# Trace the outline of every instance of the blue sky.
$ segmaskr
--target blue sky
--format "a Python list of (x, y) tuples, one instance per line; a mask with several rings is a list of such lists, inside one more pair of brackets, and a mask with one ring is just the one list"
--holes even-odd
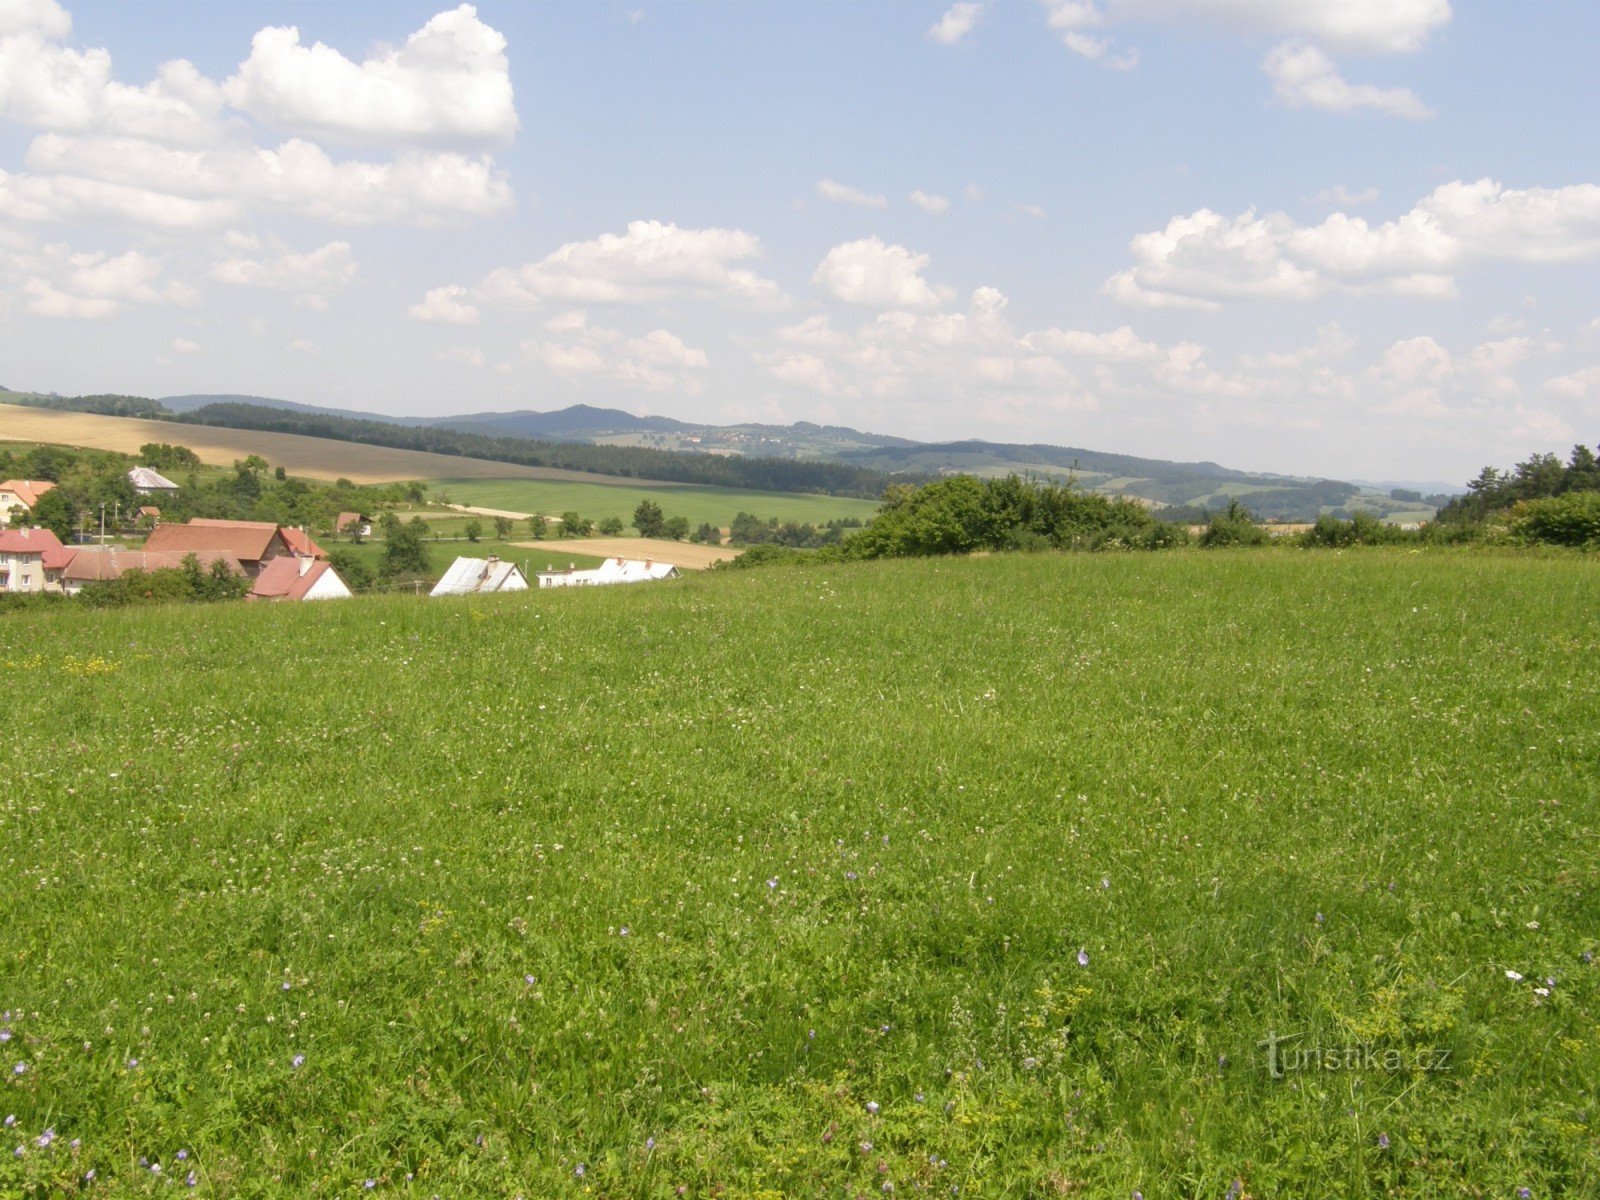
[(1446, 0), (1017, 0), (1006, 3), (298, 3), (72, 3), (0, 0), (0, 385), (66, 392), (246, 392), (403, 415), (591, 403), (698, 420), (832, 421), (914, 437), (1039, 441), (1339, 477), (1463, 480), (1481, 467), (1600, 438), (1600, 142), (1593, 130), (1600, 6), (1577, 2), (1453, 5)]

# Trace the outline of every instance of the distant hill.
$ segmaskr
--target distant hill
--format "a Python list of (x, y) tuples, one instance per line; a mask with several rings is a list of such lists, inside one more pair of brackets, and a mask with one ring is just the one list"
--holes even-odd
[[(41, 398), (8, 392), (12, 402), (131, 415), (173, 415), (178, 421), (303, 433), (365, 443), (415, 448), (536, 465), (736, 486), (862, 494), (877, 479), (923, 480), (953, 473), (993, 476), (1011, 473), (1074, 480), (1086, 488), (1140, 499), (1181, 519), (1199, 519), (1236, 497), (1259, 516), (1280, 520), (1312, 520), (1321, 512), (1346, 513), (1358, 509), (1409, 520), (1427, 517), (1433, 505), (1395, 499), (1388, 494), (1399, 485), (1363, 483), (1236, 470), (1211, 461), (1177, 462), (1067, 446), (989, 442), (981, 439), (934, 443), (816, 423), (711, 425), (582, 404), (551, 411), (482, 412), (436, 417), (402, 417), (239, 394), (189, 394), (148, 401), (133, 397)], [(1429, 483), (1410, 488), (1431, 500), (1458, 489)], [(603, 458), (575, 449), (585, 446), (620, 452)], [(570, 452), (553, 453), (551, 443), (575, 448)], [(706, 456), (726, 461), (713, 468)]]

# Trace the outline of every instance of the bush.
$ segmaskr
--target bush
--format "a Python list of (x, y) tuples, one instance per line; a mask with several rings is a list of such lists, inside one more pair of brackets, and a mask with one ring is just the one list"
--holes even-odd
[(1226, 509), (1212, 516), (1207, 528), (1200, 534), (1199, 543), (1202, 547), (1211, 548), (1234, 546), (1262, 546), (1270, 543), (1270, 533), (1255, 521), (1252, 514), (1236, 499), (1229, 501)]
[(1510, 535), (1518, 541), (1600, 549), (1600, 492), (1570, 492), (1556, 497), (1520, 502), (1513, 507), (1509, 524)]

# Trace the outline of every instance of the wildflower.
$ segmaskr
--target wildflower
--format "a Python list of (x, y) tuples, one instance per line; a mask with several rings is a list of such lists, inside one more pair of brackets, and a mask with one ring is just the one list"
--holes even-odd
[(162, 1170), (161, 1164), (158, 1161), (150, 1165), (149, 1170), (154, 1175), (159, 1175)]
[(1320, 911), (1315, 914), (1314, 920), (1317, 925), (1322, 925), (1324, 922), (1324, 915)]
[(41, 1148), (48, 1148), (54, 1140), (56, 1135), (53, 1128), (48, 1128), (37, 1138), (37, 1145)]
[(914, 1094), (914, 1102), (921, 1104), (925, 1098), (924, 1092), (919, 1091)]
[(198, 1182), (197, 1175), (194, 1170), (190, 1170), (187, 1175), (185, 1182), (187, 1187), (191, 1188), (195, 1188)]
[(575, 1178), (583, 1178), (586, 1174), (586, 1164), (580, 1162), (576, 1167), (574, 1171)]
[(1076, 956), (1079, 967), (1088, 967), (1090, 959), (1088, 955), (1086, 949), (1080, 948)]
[(286, 992), (291, 990), (291, 982), (286, 981), (281, 984), (281, 990)]
[(10, 1041), (12, 1037), (12, 1031), (8, 1028), (0, 1028), (0, 1045)]
[(1528, 1200), (1531, 1196), (1531, 1191), (1528, 1187), (1524, 1186), (1518, 1188), (1516, 1194), (1519, 1200)]
[(619, 929), (619, 936), (624, 937), (628, 937), (631, 933), (631, 928), (624, 926)]
[(864, 1154), (870, 1153), (874, 1147), (870, 1141), (862, 1141), (859, 1145), (860, 1152)]
[(83, 1175), (84, 1182), (88, 1183), (92, 1183), (96, 1177), (96, 1170), (92, 1168)]
[(865, 1106), (867, 1112), (872, 1115), (877, 1115), (880, 1110), (879, 1104), (875, 1101), (868, 1101)]
[(28, 1069), (26, 1062), (17, 1062), (13, 1068), (13, 1075), (20, 1076), (26, 1073)]
[(775, 877), (767, 880), (767, 885), (769, 889), (774, 889), (778, 886), (779, 880)]
[(1133, 1190), (1131, 1200), (1144, 1200), (1142, 1192), (1137, 1189)]
[(652, 1151), (655, 1147), (655, 1139), (652, 1137), (648, 1137), (645, 1145), (646, 1151)]
[(69, 1143), (69, 1148), (75, 1152), (81, 1147), (81, 1139), (77, 1138), (73, 1138)]
[(524, 977), (525, 985), (532, 986), (536, 981), (535, 976), (531, 974), (526, 974)]
[(849, 881), (856, 881), (858, 878), (857, 872), (850, 870), (845, 872), (845, 878)]
[(301, 1054), (296, 1054), (291, 1061), (291, 1069), (297, 1070), (305, 1063), (305, 1055)]
[(373, 1190), (376, 1186), (376, 1180), (373, 1178), (367, 1178), (364, 1182), (363, 1186), (365, 1190)]
[(23, 1145), (19, 1144), (14, 1151), (14, 1157), (18, 1158), (23, 1157), (25, 1153), (25, 1149)]
[(1226, 1200), (1237, 1200), (1242, 1191), (1242, 1181), (1236, 1178), (1230, 1185), (1226, 1193)]
[(129, 1070), (136, 1069), (139, 1065), (139, 1060), (136, 1058), (130, 1058), (127, 1062), (127, 1066)]
[(176, 1153), (175, 1158), (179, 1161), (186, 1161), (189, 1156), (187, 1149), (181, 1149)]
[(1378, 1147), (1382, 1150), (1387, 1150), (1390, 1146), (1390, 1139), (1386, 1133), (1380, 1133), (1377, 1140)]
[(15, 1126), (17, 1119), (14, 1114), (10, 1114), (4, 1119), (4, 1128), (11, 1128)]
[(1111, 882), (1108, 877), (1103, 877), (1100, 885), (1102, 889), (1109, 889), (1111, 886)]
[(1520, 982), (1524, 978), (1523, 975), (1511, 969), (1506, 969), (1504, 973), (1506, 978), (1513, 982)]
[(1580, 957), (1582, 962), (1586, 964), (1591, 964), (1593, 961), (1593, 951), (1584, 951)]

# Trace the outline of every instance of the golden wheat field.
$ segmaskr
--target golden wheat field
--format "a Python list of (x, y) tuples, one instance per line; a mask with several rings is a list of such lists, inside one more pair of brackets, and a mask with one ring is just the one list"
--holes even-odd
[(601, 478), (584, 472), (532, 467), (296, 435), (47, 410), (0, 404), (0, 441), (49, 443), (134, 454), (146, 443), (161, 442), (188, 445), (205, 463), (226, 466), (253, 453), (297, 476), (331, 481), (341, 477), (363, 484), (405, 480), (458, 479), (530, 479), (579, 482)]
[(536, 570), (548, 562), (558, 569), (565, 566), (568, 555), (576, 554), (604, 558), (652, 559), (672, 563), (682, 570), (699, 570), (707, 568), (716, 562), (737, 557), (742, 552), (740, 548), (636, 537), (596, 537), (541, 541), (526, 541), (515, 543), (519, 548), (530, 551)]

